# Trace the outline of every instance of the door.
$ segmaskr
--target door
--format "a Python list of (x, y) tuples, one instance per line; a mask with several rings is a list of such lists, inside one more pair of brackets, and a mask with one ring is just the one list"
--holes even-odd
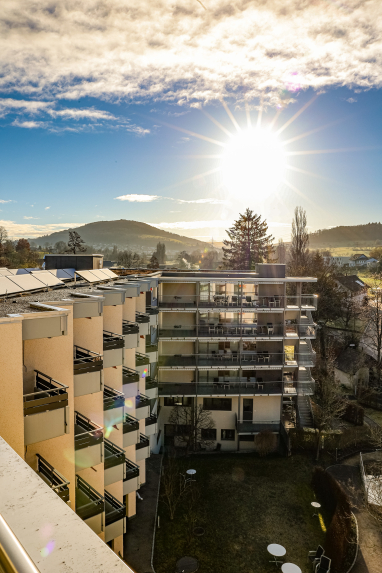
[(252, 421), (253, 419), (253, 399), (249, 399), (245, 398), (244, 400), (243, 398), (243, 420), (246, 421)]

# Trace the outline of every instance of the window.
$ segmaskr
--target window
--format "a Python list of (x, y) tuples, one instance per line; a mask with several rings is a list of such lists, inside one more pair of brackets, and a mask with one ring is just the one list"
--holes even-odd
[(192, 398), (190, 397), (175, 397), (177, 398), (171, 397), (165, 397), (164, 400), (164, 406), (173, 406), (177, 405), (186, 406), (191, 406), (192, 402)]
[(204, 398), (203, 401), (203, 409), (206, 410), (210, 410), (231, 411), (232, 409), (232, 399), (228, 398)]
[(235, 439), (235, 430), (233, 429), (223, 430), (222, 428), (221, 433), (221, 440), (224, 441), (234, 441)]
[(254, 442), (254, 436), (252, 435), (240, 435), (239, 437), (239, 441)]
[(212, 428), (208, 428), (210, 429), (201, 429), (201, 436), (202, 440), (216, 440), (216, 429)]

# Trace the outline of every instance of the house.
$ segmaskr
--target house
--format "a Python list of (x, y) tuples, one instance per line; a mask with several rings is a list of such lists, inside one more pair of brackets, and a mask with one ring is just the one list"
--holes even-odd
[(357, 393), (357, 386), (361, 385), (363, 386), (367, 385), (369, 378), (369, 365), (368, 367), (369, 358), (364, 352), (353, 347), (349, 346), (335, 359), (335, 379), (348, 388), (355, 394)]
[(335, 279), (338, 288), (343, 292), (347, 294), (350, 298), (354, 298), (362, 302), (363, 299), (367, 294), (368, 285), (361, 280), (357, 275), (351, 275), (347, 276), (343, 275), (338, 275)]
[(373, 258), (369, 258), (367, 262), (366, 261), (366, 265), (369, 267), (373, 267), (375, 266), (380, 262), (377, 259)]
[(358, 254), (351, 256), (349, 262), (349, 266), (361, 266), (366, 265), (369, 259), (365, 254)]

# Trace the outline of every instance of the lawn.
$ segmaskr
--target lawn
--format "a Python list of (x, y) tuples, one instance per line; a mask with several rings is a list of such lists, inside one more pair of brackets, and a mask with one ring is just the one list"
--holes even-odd
[(365, 407), (364, 409), (365, 411), (365, 415), (366, 415), (382, 426), (382, 411), (380, 410)]
[[(175, 571), (176, 560), (185, 555), (192, 555), (199, 560), (201, 573), (214, 573), (221, 571), (228, 573), (275, 573), (277, 567), (269, 562), (270, 556), (267, 552), (267, 544), (278, 543), (288, 549), (284, 560), (299, 565), (303, 573), (311, 572), (311, 568), (307, 563), (307, 553), (324, 542), (324, 534), (318, 518), (312, 516), (313, 511), (310, 503), (316, 499), (310, 485), (313, 463), (301, 455), (288, 458), (272, 457), (260, 459), (254, 455), (195, 455), (179, 462), (182, 474), (187, 467), (196, 469), (196, 486), (200, 492), (197, 525), (204, 528), (205, 534), (200, 537), (188, 534), (186, 501), (181, 503), (174, 520), (170, 521), (166, 507), (160, 500), (158, 511), (160, 518), (160, 527), (157, 532), (154, 561), (156, 573), (171, 573)], [(323, 515), (323, 524), (328, 524), (328, 516)]]

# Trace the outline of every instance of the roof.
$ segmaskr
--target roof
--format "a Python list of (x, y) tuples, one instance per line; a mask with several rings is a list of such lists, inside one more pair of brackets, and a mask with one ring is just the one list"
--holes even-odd
[(358, 260), (362, 259), (363, 260), (368, 259), (367, 255), (366, 255), (362, 253), (363, 254), (356, 254), (351, 256), (350, 259), (353, 260)]
[(337, 283), (338, 283), (343, 287), (353, 293), (360, 293), (367, 289), (368, 285), (361, 280), (357, 275), (352, 275), (346, 276), (342, 275), (338, 275), (336, 278)]
[(335, 367), (343, 372), (350, 374), (355, 374), (361, 367), (365, 366), (368, 357), (363, 353), (352, 347), (348, 347), (343, 351), (338, 356), (335, 361)]

